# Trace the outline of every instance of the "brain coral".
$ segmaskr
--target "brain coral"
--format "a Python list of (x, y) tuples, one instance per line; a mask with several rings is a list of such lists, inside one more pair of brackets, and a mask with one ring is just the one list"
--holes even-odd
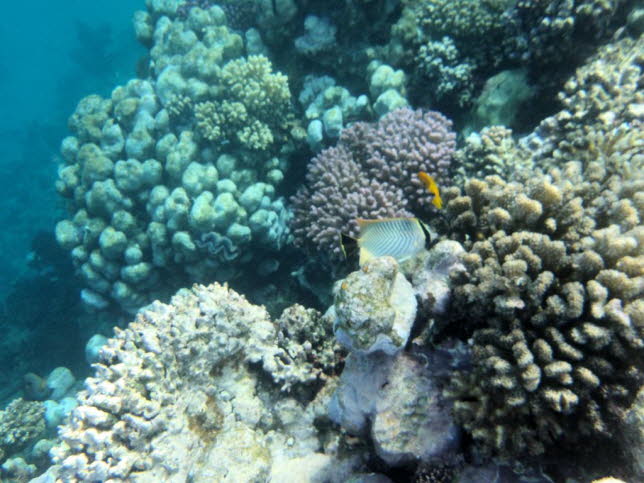
[(463, 261), (469, 272), (454, 279), (453, 312), (457, 319), (465, 321), (472, 340), (474, 371), (455, 379), (455, 413), (483, 452), (506, 456), (544, 453), (556, 441), (560, 450), (576, 443), (580, 436), (610, 436), (623, 411), (628, 408), (644, 380), (642, 370), (644, 359), (644, 261), (642, 216), (644, 212), (644, 171), (636, 171), (627, 178), (596, 161), (585, 166), (572, 162), (546, 175), (535, 172), (511, 183), (495, 176), (467, 181), (463, 194), (453, 187), (444, 194), (455, 233), (470, 241)]
[[(299, 458), (325, 456), (335, 471), (342, 462), (332, 454), (324, 455), (319, 438), (333, 434), (318, 432), (312, 421), (322, 412), (329, 393), (316, 401), (314, 389), (298, 399), (279, 392), (297, 385), (310, 386), (318, 380), (324, 366), (329, 370), (337, 364), (329, 326), (323, 329), (320, 314), (296, 306), (286, 311), (282, 319), (274, 324), (263, 307), (251, 305), (241, 296), (224, 286), (213, 284), (180, 291), (168, 305), (157, 302), (139, 313), (127, 329), (120, 331), (102, 348), (94, 377), (87, 379), (85, 389), (78, 394), (80, 405), (72, 411), (71, 421), (60, 428), (61, 443), (51, 451), (58, 466), (51, 468), (54, 477), (67, 481), (129, 481), (135, 479), (154, 481), (266, 481), (274, 470)], [(292, 340), (282, 340), (285, 334), (292, 334)], [(309, 328), (314, 330), (309, 336), (302, 333)]]

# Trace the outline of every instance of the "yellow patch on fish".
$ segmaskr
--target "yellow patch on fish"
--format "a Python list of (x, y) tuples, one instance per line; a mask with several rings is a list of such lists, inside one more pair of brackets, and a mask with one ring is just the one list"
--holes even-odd
[(418, 177), (425, 186), (428, 191), (433, 194), (432, 204), (438, 209), (442, 209), (442, 200), (438, 186), (434, 178), (425, 172), (422, 171), (418, 173)]
[(343, 251), (347, 254), (345, 243), (355, 243), (359, 249), (359, 263), (362, 267), (369, 259), (384, 256), (390, 256), (401, 262), (415, 256), (429, 244), (430, 236), (427, 227), (415, 217), (402, 217), (400, 218), (393, 218), (373, 220), (358, 219), (356, 220), (360, 230), (360, 236), (355, 240), (343, 235)]

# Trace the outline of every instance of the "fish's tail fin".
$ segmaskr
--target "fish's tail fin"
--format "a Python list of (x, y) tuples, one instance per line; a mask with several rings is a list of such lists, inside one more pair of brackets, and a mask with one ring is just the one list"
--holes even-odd
[(358, 256), (359, 250), (358, 241), (354, 238), (347, 235), (341, 232), (340, 248), (346, 260), (353, 260)]

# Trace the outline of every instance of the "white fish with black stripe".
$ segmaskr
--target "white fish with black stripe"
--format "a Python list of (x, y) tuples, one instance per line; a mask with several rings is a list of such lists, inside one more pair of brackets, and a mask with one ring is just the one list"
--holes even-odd
[(363, 266), (369, 259), (385, 256), (390, 256), (400, 262), (410, 259), (429, 246), (432, 241), (428, 227), (416, 217), (400, 217), (398, 218), (376, 219), (372, 220), (356, 219), (360, 230), (359, 236), (355, 239), (346, 235), (342, 234), (341, 245), (345, 257), (351, 256), (355, 248), (359, 249), (359, 265)]

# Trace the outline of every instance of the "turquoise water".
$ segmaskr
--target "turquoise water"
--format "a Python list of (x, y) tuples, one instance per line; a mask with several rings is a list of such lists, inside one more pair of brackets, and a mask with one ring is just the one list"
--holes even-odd
[[(0, 224), (0, 481), (125, 481), (584, 482), (610, 476), (629, 482), (642, 480), (644, 349), (642, 319), (644, 150), (642, 101), (643, 9), (637, 1), (394, 0), (151, 0), (143, 1), (32, 3), (7, 6), (0, 29), (0, 95), (5, 114), (0, 121), (2, 191)], [(385, 228), (390, 218), (404, 218), (423, 228), (414, 240)], [(379, 240), (365, 239), (366, 219)], [(390, 256), (372, 257), (371, 245)]]

